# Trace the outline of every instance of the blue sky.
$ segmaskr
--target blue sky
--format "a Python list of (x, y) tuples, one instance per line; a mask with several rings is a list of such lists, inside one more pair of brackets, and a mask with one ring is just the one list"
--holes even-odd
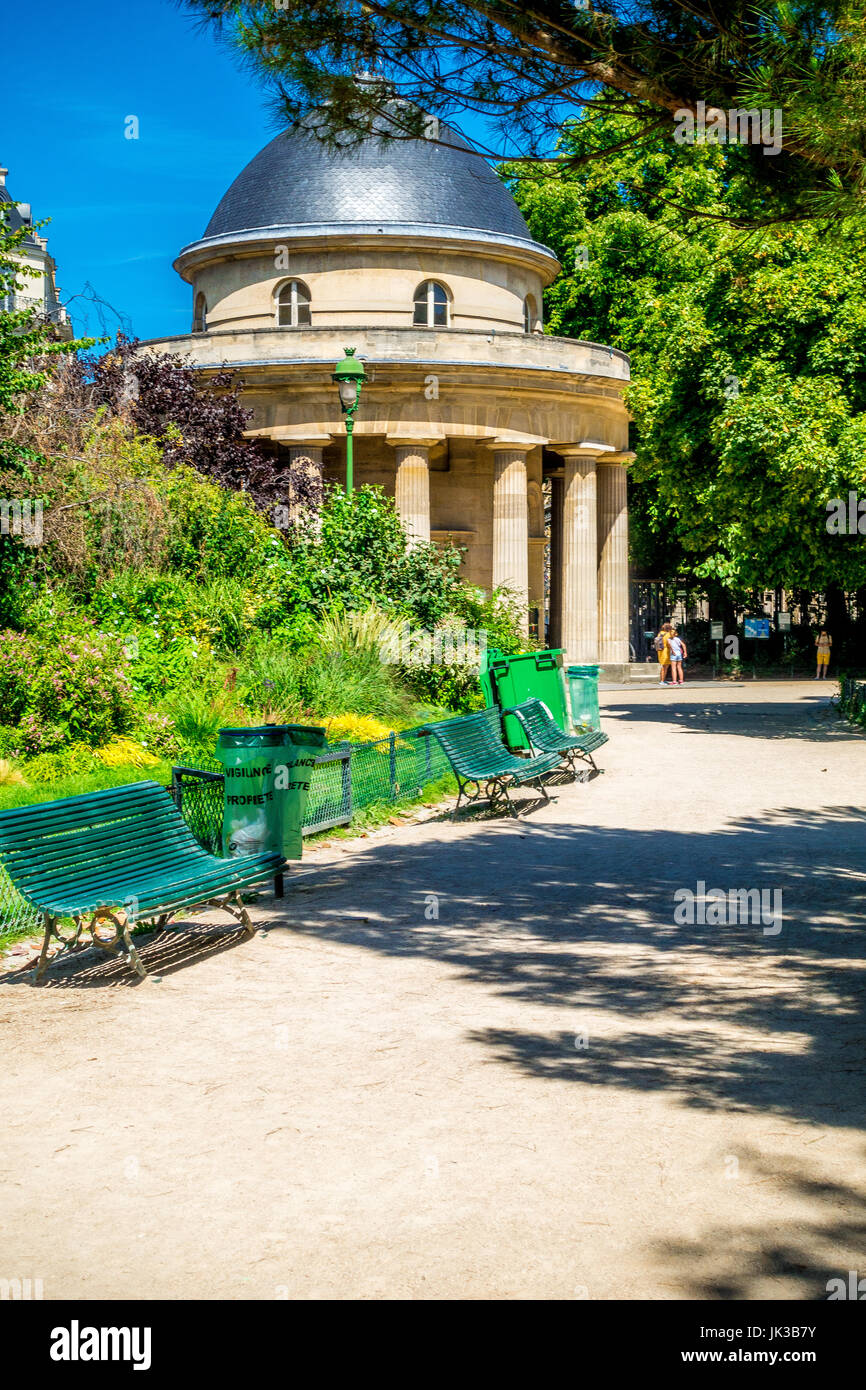
[[(35, 11), (21, 5), (4, 15), (4, 117), (0, 133), (0, 163), (8, 167), (7, 189), (14, 199), (31, 203), (34, 219), (52, 218), (43, 231), (58, 267), (58, 280), (78, 333), (100, 334), (102, 320), (112, 335), (119, 325), (116, 316), (84, 298), (86, 286), (126, 319), (133, 335), (145, 339), (190, 330), (190, 289), (171, 268), (179, 248), (201, 236), (213, 209), (238, 172), (277, 131), (264, 89), (241, 67), (228, 48), (196, 29), (195, 21), (166, 0), (138, 0), (133, 5), (99, 0), (76, 6), (47, 0)], [(123, 130), (127, 116), (139, 118), (139, 139), (126, 139)]]
[[(36, 10), (20, 5), (4, 15), (4, 110), (0, 136), (0, 162), (10, 169), (6, 185), (12, 198), (32, 204), (34, 219), (52, 218), (43, 231), (56, 262), (64, 301), (82, 293), (86, 284), (130, 321), (135, 336), (149, 338), (190, 329), (190, 289), (171, 268), (179, 248), (200, 236), (221, 195), (247, 161), (276, 133), (263, 90), (241, 69), (227, 48), (196, 31), (193, 21), (166, 0), (138, 0), (134, 5), (100, 0), (73, 6), (49, 0)], [(69, 306), (77, 332), (99, 333), (99, 315), (94, 305), (77, 298)], [(140, 139), (124, 139), (124, 121), (129, 114), (139, 117)], [(118, 323), (109, 313), (110, 332)]]

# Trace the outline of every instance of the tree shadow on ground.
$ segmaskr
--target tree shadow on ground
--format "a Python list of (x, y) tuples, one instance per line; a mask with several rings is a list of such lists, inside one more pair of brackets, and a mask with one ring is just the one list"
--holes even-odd
[[(273, 925), (389, 954), (437, 958), (500, 997), (569, 1011), (569, 1020), (591, 1019), (592, 1046), (579, 1052), (570, 1029), (477, 1028), (469, 1034), (478, 1046), (527, 1077), (673, 1094), (686, 1106), (709, 1110), (774, 1112), (827, 1125), (862, 1126), (866, 1119), (864, 926), (866, 922), (866, 812), (841, 805), (814, 812), (789, 808), (732, 821), (714, 834), (508, 822), (406, 846), (389, 843), (371, 846), (326, 887), (311, 880), (301, 897), (289, 898)], [(758, 923), (676, 925), (674, 893), (679, 886), (696, 890), (698, 879), (709, 887), (782, 889), (783, 920), (777, 937)]]
[(775, 1222), (772, 1226), (750, 1226), (746, 1220), (738, 1226), (710, 1226), (700, 1239), (660, 1241), (653, 1246), (655, 1254), (678, 1285), (684, 1297), (706, 1300), (743, 1300), (773, 1296), (773, 1286), (783, 1281), (789, 1297), (807, 1300), (827, 1300), (832, 1279), (843, 1279), (847, 1287), (849, 1270), (840, 1266), (839, 1251), (866, 1249), (866, 1194), (861, 1188), (829, 1182), (818, 1175), (799, 1157), (774, 1157), (772, 1167), (760, 1152), (746, 1147), (737, 1154), (739, 1168), (733, 1181), (741, 1183), (747, 1194), (750, 1186), (771, 1186), (793, 1204), (800, 1198), (810, 1203), (810, 1215)]
[(667, 724), (691, 733), (725, 734), (766, 739), (792, 739), (823, 744), (848, 742), (862, 745), (866, 737), (866, 731), (848, 723), (840, 717), (828, 698), (823, 696), (798, 697), (789, 701), (763, 701), (759, 698), (734, 702), (714, 701), (713, 692), (695, 692), (678, 704), (679, 696), (660, 696), (657, 705), (646, 700), (620, 700), (603, 705), (602, 721), (631, 721), (650, 724)]

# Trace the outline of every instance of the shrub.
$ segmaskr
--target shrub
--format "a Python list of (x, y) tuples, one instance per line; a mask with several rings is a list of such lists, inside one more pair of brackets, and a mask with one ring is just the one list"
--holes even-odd
[(69, 743), (69, 729), (64, 725), (45, 723), (34, 712), (23, 717), (17, 730), (23, 754), (30, 757), (54, 753)]
[(133, 713), (133, 691), (126, 668), (125, 656), (119, 639), (95, 633), (93, 637), (66, 636), (57, 642), (39, 643), (37, 671), (30, 684), (27, 697), (27, 713), (32, 716), (31, 727), (34, 734), (45, 728), (65, 730), (65, 742), (86, 742), (96, 745), (106, 742), (114, 733), (124, 732), (130, 725)]
[(47, 752), (39, 754), (28, 761), (26, 765), (26, 774), (29, 779), (37, 783), (52, 783), (73, 775), (97, 771), (99, 764), (93, 750), (84, 744), (75, 743), (58, 752)]
[(299, 610), (286, 616), (284, 606), (277, 608), (272, 604), (265, 603), (256, 610), (256, 625), (270, 636), (273, 642), (286, 652), (297, 652), (314, 644), (318, 631), (318, 622), (313, 613), (307, 610)]
[(160, 696), (195, 682), (197, 666), (208, 660), (195, 638), (176, 638), (164, 644), (153, 632), (144, 631), (127, 641), (131, 656), (129, 668), (130, 679), (136, 692), (149, 696)]
[(11, 724), (17, 722), (24, 710), (27, 694), (28, 680), (33, 670), (33, 652), (31, 643), (27, 637), (19, 633), (7, 630), (0, 633), (0, 718)]
[(271, 457), (258, 442), (246, 439), (243, 432), (253, 413), (241, 404), (242, 381), (238, 374), (224, 366), (207, 381), (191, 363), (173, 354), (140, 349), (138, 342), (119, 334), (115, 346), (98, 358), (78, 356), (65, 374), (65, 395), (72, 409), (99, 406), (110, 416), (131, 420), (138, 431), (158, 442), (166, 464), (180, 471), (187, 464), (242, 496), (244, 488), (263, 507), (280, 501), (291, 488), (302, 501), (318, 503), (319, 488), (304, 469), (290, 469)]
[(142, 628), (149, 629), (157, 637), (168, 643), (179, 636), (195, 635), (196, 613), (196, 589), (188, 580), (176, 574), (147, 570), (141, 571), (125, 570), (114, 574), (97, 588), (89, 604), (90, 611), (103, 630), (126, 634), (136, 633)]
[(102, 628), (118, 637), (128, 657), (128, 669), (133, 688), (139, 695), (158, 696), (189, 683), (193, 668), (207, 648), (208, 630), (197, 613), (198, 594), (194, 585), (176, 575), (126, 571), (116, 575), (98, 589), (91, 602), (91, 609), (99, 619)]
[(338, 712), (389, 719), (389, 729), (406, 720), (411, 708), (411, 696), (401, 683), (395, 666), (384, 663), (379, 647), (390, 627), (390, 618), (370, 606), (362, 613), (331, 613), (320, 625), (313, 643), (297, 650), (288, 650), (276, 636), (256, 638), (245, 649), (238, 669), (237, 684), (238, 697), (246, 707), (264, 710), (266, 718), (278, 721), (303, 721)]
[(345, 714), (329, 717), (326, 722), (327, 739), (331, 743), (345, 741), (356, 743), (374, 742), (388, 737), (392, 730), (391, 726), (371, 717), (352, 714)]
[(247, 645), (237, 672), (237, 695), (243, 705), (250, 709), (258, 709), (277, 722), (288, 722), (304, 717), (304, 708), (301, 687), (301, 670), (304, 658), (300, 652), (288, 650), (280, 639), (259, 636)]
[(228, 576), (215, 580), (211, 580), (197, 588), (196, 605), (200, 625), (206, 632), (208, 639), (216, 646), (234, 652), (240, 648), (252, 629), (258, 604), (251, 592), (240, 580)]
[(237, 706), (233, 693), (225, 691), (213, 693), (205, 689), (191, 689), (177, 693), (167, 705), (167, 709), (174, 726), (178, 745), (182, 754), (191, 760), (205, 758), (212, 761), (220, 728), (244, 722), (244, 716)]
[(509, 655), (526, 649), (527, 643), (520, 625), (520, 610), (509, 590), (500, 587), (489, 594), (479, 587), (465, 584), (460, 586), (455, 598), (453, 612), (470, 628), (486, 636), (487, 646)]
[(96, 757), (104, 766), (112, 768), (127, 766), (145, 768), (158, 765), (159, 759), (145, 749), (142, 744), (128, 737), (115, 737), (96, 752)]
[(143, 747), (163, 757), (171, 759), (177, 756), (180, 750), (174, 721), (167, 715), (153, 711), (149, 711), (138, 718), (134, 735)]
[(23, 744), (23, 736), (21, 731), (18, 727), (4, 726), (0, 725), (0, 757), (13, 760), (21, 757), (24, 751)]
[(460, 553), (453, 549), (442, 551), (433, 544), (409, 546), (392, 500), (377, 487), (365, 485), (347, 496), (339, 486), (330, 490), (316, 526), (300, 526), (281, 553), (275, 552), (266, 566), (261, 588), (268, 600), (265, 609), (275, 623), (281, 605), (284, 611), (309, 611), (321, 618), (334, 608), (365, 609), (372, 602), (421, 624), (435, 623), (449, 611), (460, 584), (457, 575)]
[(257, 579), (270, 555), (283, 549), (283, 541), (270, 524), (257, 513), (248, 492), (234, 492), (205, 481), (192, 469), (180, 467), (164, 473), (155, 485), (168, 508), (171, 519), (165, 558), (166, 567), (196, 581), (230, 577), (243, 581)]
[(469, 713), (485, 708), (485, 700), (479, 684), (478, 668), (469, 666), (437, 665), (420, 666), (422, 665), (401, 668), (407, 682), (419, 699), (458, 713)]
[[(418, 697), (435, 705), (466, 714), (485, 707), (479, 681), (479, 659), (485, 643), (496, 647), (501, 641), (508, 651), (520, 650), (523, 635), (516, 628), (512, 631), (512, 619), (507, 609), (500, 609), (495, 598), (491, 601), (479, 590), (468, 589), (460, 604), (476, 622), (468, 626), (462, 617), (450, 616), (438, 624), (428, 636), (426, 653), (417, 638), (408, 644), (408, 658), (399, 666), (402, 677)], [(490, 642), (490, 627), (497, 641)]]
[(351, 615), (331, 615), (322, 623), (317, 644), (311, 651), (301, 670), (300, 682), (305, 704), (322, 715), (335, 711), (374, 716), (393, 721), (403, 721), (410, 713), (412, 701), (409, 693), (401, 683), (395, 665), (384, 663), (380, 646), (390, 630), (389, 621), (376, 608), (368, 608), (365, 612)]

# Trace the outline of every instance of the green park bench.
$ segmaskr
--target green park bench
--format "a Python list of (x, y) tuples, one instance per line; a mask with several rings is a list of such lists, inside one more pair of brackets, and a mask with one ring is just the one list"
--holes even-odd
[(545, 753), (539, 756), (518, 757), (508, 751), (502, 742), (499, 711), (496, 707), (455, 719), (430, 723), (423, 728), (436, 737), (448, 758), (458, 783), (458, 799), (452, 814), (454, 819), (464, 797), (467, 804), (487, 799), (493, 811), (507, 809), (512, 816), (518, 814), (509, 796), (509, 786), (530, 785), (538, 788), (546, 802), (550, 799), (540, 778), (558, 767), (559, 754)]
[(608, 736), (600, 731), (593, 730), (581, 731), (570, 734), (565, 733), (553, 717), (547, 706), (540, 699), (532, 698), (503, 712), (503, 717), (510, 714), (521, 724), (535, 754), (555, 754), (567, 763), (572, 772), (576, 772), (576, 761), (581, 760), (589, 763), (594, 770), (598, 771), (592, 754), (608, 741)]
[[(130, 936), (129, 922), (153, 921), (162, 929), (179, 910), (206, 906), (221, 907), (241, 922), (250, 936), (254, 930), (239, 891), (272, 878), (285, 866), (281, 854), (271, 853), (222, 860), (201, 849), (165, 790), (153, 781), (146, 781), (111, 789), (0, 812), (0, 857), (17, 891), (43, 915), (44, 939), (35, 977), (39, 981), (46, 968), (52, 934), (61, 942), (63, 955), (76, 947), (88, 916), (93, 943), (111, 954), (125, 948), (127, 960), (142, 979), (147, 975)], [(72, 918), (74, 934), (65, 938), (58, 929), (62, 918)], [(108, 940), (97, 935), (99, 922), (113, 923), (114, 930)]]

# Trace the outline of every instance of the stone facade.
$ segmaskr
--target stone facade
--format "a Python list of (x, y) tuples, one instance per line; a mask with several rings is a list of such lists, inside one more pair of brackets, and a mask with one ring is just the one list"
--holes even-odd
[(18, 230), (23, 226), (28, 229), (18, 252), (14, 258), (26, 271), (21, 277), (17, 289), (0, 298), (0, 307), (8, 312), (27, 311), (35, 317), (51, 324), (56, 337), (62, 340), (70, 340), (74, 333), (65, 308), (60, 301), (61, 291), (56, 282), (56, 263), (47, 248), (47, 239), (33, 229), (33, 218), (30, 204), (13, 200), (6, 186), (8, 168), (0, 167), (0, 204), (5, 204), (11, 230)]
[[(153, 342), (154, 348), (189, 354), (205, 373), (226, 364), (242, 371), (246, 404), (255, 411), (249, 432), (280, 454), (321, 470), (324, 480), (343, 481), (345, 432), (332, 372), (346, 347), (354, 347), (367, 372), (355, 425), (355, 482), (379, 484), (393, 497), (409, 534), (419, 540), (452, 541), (465, 549), (463, 575), (485, 589), (503, 585), (515, 594), (534, 632), (565, 649), (569, 661), (602, 661), (609, 677), (626, 676), (629, 662), (626, 464), (630, 459), (623, 392), (629, 378), (626, 356), (605, 346), (544, 335), (539, 329), (543, 290), (560, 270), (553, 253), (529, 238), (498, 230), (491, 214), (492, 228), (412, 223), (291, 223), (224, 231), (185, 248), (175, 266), (192, 287), (195, 333)], [(416, 302), (433, 281), (447, 322), (429, 326), (415, 322)], [(290, 322), (292, 297), (303, 303), (303, 321)], [(550, 534), (545, 531), (544, 494), (550, 479)], [(545, 555), (549, 555), (550, 595), (544, 595)]]

